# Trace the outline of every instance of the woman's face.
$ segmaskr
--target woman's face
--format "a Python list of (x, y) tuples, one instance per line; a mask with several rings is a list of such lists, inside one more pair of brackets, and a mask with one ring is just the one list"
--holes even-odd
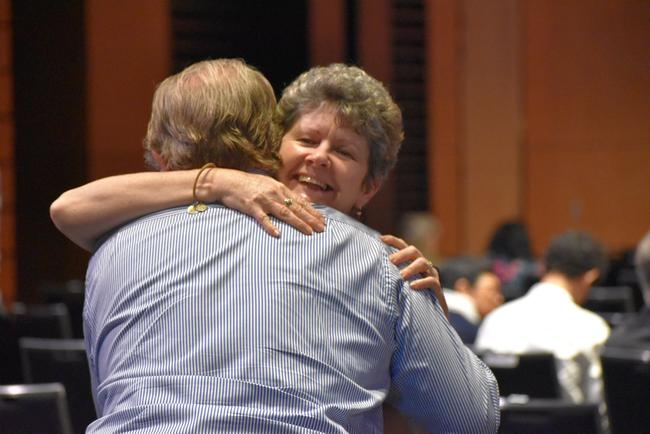
[(348, 127), (337, 125), (335, 110), (326, 106), (302, 115), (282, 138), (280, 155), (283, 165), (279, 173), (279, 180), (297, 193), (306, 196), (311, 202), (326, 205), (348, 214), (353, 207), (362, 208), (378, 190), (379, 185), (367, 185), (363, 182), (368, 172), (369, 150), (367, 140)]

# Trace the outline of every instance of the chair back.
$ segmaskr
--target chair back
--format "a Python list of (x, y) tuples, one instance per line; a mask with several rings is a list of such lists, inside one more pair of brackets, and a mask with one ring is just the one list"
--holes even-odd
[(96, 417), (96, 413), (92, 395), (89, 371), (83, 340), (79, 339), (60, 339), (20, 338), (19, 343), (24, 377), (26, 383), (59, 382), (65, 386), (72, 425), (74, 433), (84, 433), (87, 427)]
[(0, 386), (0, 431), (4, 433), (39, 434), (47, 433), (56, 434), (72, 434), (64, 386), (58, 383), (34, 384), (4, 385)]
[(501, 420), (499, 434), (520, 434), (525, 433), (546, 434), (569, 433), (589, 433), (598, 434), (602, 432), (597, 404), (576, 404), (563, 400), (556, 400), (537, 399), (519, 403), (506, 401), (501, 408)]
[(72, 330), (70, 318), (68, 310), (64, 303), (27, 305), (19, 302), (14, 303), (10, 314), (17, 337), (63, 338), (67, 339), (72, 337)]
[(498, 383), (501, 396), (518, 395), (526, 395), (531, 398), (543, 398), (552, 399), (561, 397), (561, 391), (558, 380), (556, 363), (553, 354), (549, 353), (509, 354), (502, 354), (489, 352), (478, 354), (494, 374)]
[(614, 348), (605, 346), (601, 352), (601, 360), (606, 401), (612, 429), (612, 433), (635, 433), (650, 432), (650, 350), (630, 348)]
[(631, 287), (627, 286), (597, 286), (591, 288), (584, 304), (584, 307), (595, 312), (614, 313), (632, 313), (636, 311), (634, 293)]
[(8, 313), (4, 312), (0, 312), (0, 356), (2, 360), (0, 364), (0, 384), (18, 384), (23, 383), (18, 342), (15, 332), (13, 322)]

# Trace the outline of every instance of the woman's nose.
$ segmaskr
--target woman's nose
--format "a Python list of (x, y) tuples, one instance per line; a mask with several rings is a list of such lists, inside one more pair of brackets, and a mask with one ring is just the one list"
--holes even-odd
[(325, 144), (321, 144), (320, 146), (312, 148), (311, 151), (305, 159), (310, 163), (318, 166), (329, 167), (330, 163), (329, 153), (327, 149)]

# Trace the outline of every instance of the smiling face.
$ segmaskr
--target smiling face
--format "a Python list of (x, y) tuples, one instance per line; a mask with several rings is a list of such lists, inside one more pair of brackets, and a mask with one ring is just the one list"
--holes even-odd
[(281, 142), (280, 155), (283, 165), (279, 173), (279, 179), (296, 193), (305, 195), (311, 202), (326, 205), (348, 214), (354, 207), (361, 208), (371, 199), (378, 189), (378, 183), (371, 181), (365, 182), (368, 171), (369, 149), (367, 140), (350, 128), (339, 124), (335, 110), (330, 107), (325, 106), (302, 115), (284, 135)]

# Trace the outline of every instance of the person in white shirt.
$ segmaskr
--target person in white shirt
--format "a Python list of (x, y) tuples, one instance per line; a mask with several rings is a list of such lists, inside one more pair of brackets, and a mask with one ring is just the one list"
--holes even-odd
[(610, 335), (609, 325), (599, 316), (579, 306), (586, 300), (591, 285), (597, 280), (606, 261), (602, 245), (591, 236), (582, 232), (570, 231), (554, 238), (551, 242), (545, 256), (546, 271), (539, 283), (533, 286), (525, 296), (507, 303), (496, 309), (485, 318), (479, 329), (475, 345), (477, 352), (490, 351), (500, 353), (520, 354), (534, 352), (549, 352), (555, 355), (558, 369), (558, 378), (564, 397), (576, 403), (591, 402), (601, 404), (603, 400), (603, 389), (598, 351)]

